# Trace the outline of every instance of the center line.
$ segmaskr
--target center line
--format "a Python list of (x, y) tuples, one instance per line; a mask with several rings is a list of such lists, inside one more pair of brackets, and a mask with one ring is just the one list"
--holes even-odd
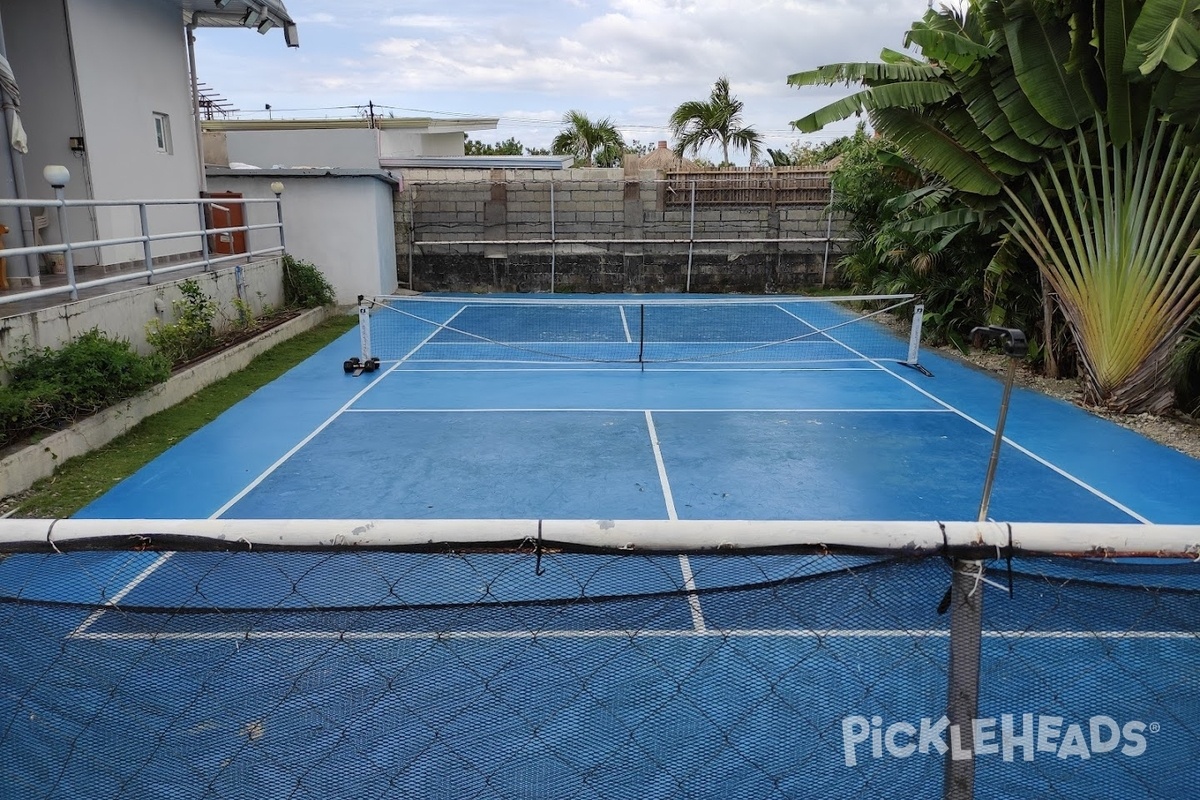
[(627, 343), (632, 343), (631, 333), (626, 315), (624, 309), (624, 305), (618, 306), (625, 337)]
[[(676, 521), (678, 517), (651, 411), (647, 410), (644, 413), (669, 520)], [(686, 554), (678, 556), (683, 577), (683, 583), (693, 624), (693, 630), (698, 633), (705, 633), (707, 629), (690, 562)]]

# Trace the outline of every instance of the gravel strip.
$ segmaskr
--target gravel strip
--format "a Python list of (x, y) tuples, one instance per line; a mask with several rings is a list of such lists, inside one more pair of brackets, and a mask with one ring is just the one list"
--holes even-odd
[[(1194, 458), (1200, 459), (1200, 421), (1178, 412), (1167, 415), (1137, 414), (1118, 414), (1082, 403), (1082, 392), (1078, 379), (1050, 379), (1034, 372), (1023, 363), (1018, 369), (1015, 381), (1019, 385), (1071, 403), (1097, 416), (1121, 425)], [(976, 352), (966, 355), (954, 348), (941, 347), (933, 348), (941, 355), (956, 359), (1002, 378), (1007, 366), (1007, 356), (993, 352)]]

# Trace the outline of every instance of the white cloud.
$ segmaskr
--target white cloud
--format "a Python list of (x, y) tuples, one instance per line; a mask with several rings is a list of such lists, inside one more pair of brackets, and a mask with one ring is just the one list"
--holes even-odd
[[(242, 102), (245, 82), (226, 69), (228, 82), (212, 72), (217, 61), (202, 60), (202, 76), (240, 106), (260, 109), (266, 92), (306, 107), (363, 104), (369, 99), (396, 108), (502, 117), (498, 138), (513, 136), (540, 147), (552, 137), (563, 111), (576, 107), (595, 117), (610, 116), (629, 137), (648, 142), (664, 136), (666, 118), (681, 101), (706, 97), (718, 75), (729, 76), (734, 93), (745, 102), (745, 120), (766, 133), (773, 148), (796, 138), (787, 123), (846, 93), (847, 89), (793, 88), (786, 85), (787, 74), (829, 63), (876, 59), (882, 46), (899, 48), (908, 25), (925, 11), (926, 0), (569, 0), (528, 0), (520, 4), (471, 0), (442, 4), (432, 15), (426, 1), (342, 0), (335, 16), (321, 0), (288, 0), (290, 10), (318, 24), (301, 30), (301, 56), (255, 44), (257, 60), (277, 61), (269, 87), (258, 83)], [(526, 141), (536, 127), (544, 141)], [(841, 133), (854, 127), (851, 120), (835, 130)]]

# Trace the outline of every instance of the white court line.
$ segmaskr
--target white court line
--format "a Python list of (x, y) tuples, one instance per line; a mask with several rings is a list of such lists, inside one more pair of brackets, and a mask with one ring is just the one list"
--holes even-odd
[[(394, 371), (464, 310), (464, 306), (442, 324), (438, 328), (406, 354), (401, 360), (375, 378), (341, 407), (227, 502), (210, 515), (207, 519), (217, 519), (251, 491), (339, 417), (372, 388)], [(111, 598), (107, 600), (104, 607), (96, 610), (66, 638), (79, 637), (109, 609), (113, 607), (131, 591), (164, 564), (174, 553), (165, 552)]]
[(164, 552), (129, 582), (110, 598), (106, 599), (103, 607), (94, 611), (78, 626), (65, 638), (77, 638), (83, 635), (109, 608), (114, 607), (131, 591), (160, 567), (172, 556), (173, 552)]
[[(349, 409), (344, 413), (491, 413), (514, 412), (525, 413), (548, 412), (558, 413), (569, 412), (602, 413), (606, 412), (623, 413), (640, 413), (648, 410), (641, 408), (608, 407), (604, 408), (568, 407), (561, 408), (547, 407), (439, 408), (427, 408), (421, 407), (397, 408), (373, 408)], [(860, 413), (926, 413), (941, 414), (954, 413), (945, 408), (898, 408), (894, 409), (872, 408), (669, 408), (656, 408), (649, 410), (655, 413), (835, 413), (839, 414)]]
[(659, 442), (651, 411), (645, 409), (644, 413), (654, 457), (656, 464), (669, 520), (678, 520), (676, 509)]
[[(645, 409), (644, 413), (669, 520), (678, 520), (676, 508), (651, 411)], [(693, 631), (703, 633), (707, 629), (688, 556), (681, 553), (678, 557), (684, 580), (684, 586), (693, 623)]]
[(627, 343), (632, 343), (631, 333), (623, 305), (618, 307), (625, 336)]
[(255, 488), (349, 409), (355, 403), (385, 378), (394, 372), (409, 358), (418, 351), (465, 309), (464, 305), (423, 340), (414, 347), (400, 360), (369, 383), (323, 422), (265, 470), (215, 512), (210, 518), (220, 517)]
[[(1151, 521), (1098, 489), (1004, 435), (1001, 440), (1033, 460), (1063, 477), (1143, 524), (1150, 524)], [(991, 435), (995, 435), (994, 429), (964, 412), (875, 360), (868, 357), (834, 337), (829, 337), (850, 352), (861, 357), (908, 386)], [(814, 326), (783, 308), (780, 309), (807, 325)]]
[[(174, 632), (84, 633), (75, 638), (115, 641), (144, 640), (162, 641), (281, 640), (449, 640), (539, 639), (676, 638), (703, 636), (714, 638), (736, 638), (769, 637), (809, 639), (948, 639), (950, 631), (938, 629), (820, 629), (726, 629), (707, 627), (701, 629), (580, 630), (436, 631), (262, 631)], [(1195, 640), (1197, 634), (1187, 631), (1050, 631), (984, 630), (982, 636), (989, 639), (1065, 640), (1114, 639), (1139, 640)]]
[[(662, 362), (648, 362), (655, 373), (682, 372), (686, 373), (703, 372), (862, 372), (875, 373), (876, 369), (869, 367), (837, 367), (771, 366), (739, 368), (733, 365), (772, 365), (807, 364), (862, 363), (862, 358), (801, 361), (710, 361), (706, 360)], [(606, 362), (609, 366), (542, 366), (494, 368), (455, 368), (415, 367), (411, 364), (479, 364), (560, 365), (562, 361), (507, 360), (489, 359), (485, 361), (466, 359), (421, 359), (408, 362), (405, 372), (426, 373), (450, 373), (585, 372), (598, 372), (603, 373), (620, 372), (633, 373), (638, 361)], [(730, 365), (728, 369), (706, 368), (701, 369), (659, 366), (666, 363), (704, 367), (711, 364), (720, 365)]]

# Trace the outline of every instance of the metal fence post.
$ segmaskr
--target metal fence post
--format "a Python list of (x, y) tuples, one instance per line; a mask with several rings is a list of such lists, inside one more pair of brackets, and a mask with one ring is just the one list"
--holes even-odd
[(555, 202), (554, 183), (552, 179), (550, 182), (550, 230), (551, 260), (550, 283), (550, 293), (553, 294), (555, 290), (556, 262), (556, 249)]
[[(952, 577), (950, 595), (950, 625), (948, 677), (947, 718), (950, 724), (950, 746), (945, 757), (943, 800), (971, 800), (974, 796), (975, 773), (974, 724), (978, 711), (982, 632), (982, 612), (985, 564), (981, 560), (955, 557), (952, 561)], [(978, 522), (986, 521), (1001, 448), (1017, 363), (1027, 354), (1027, 342), (1022, 331), (991, 326), (972, 330), (972, 339), (978, 343), (983, 338), (1001, 339), (1009, 363), (978, 512)]]
[(694, 245), (695, 214), (696, 182), (693, 178), (691, 182), (690, 201), (689, 242), (685, 292), (690, 292)]
[(829, 203), (827, 211), (827, 228), (822, 271), (821, 285), (825, 287), (827, 280), (827, 274), (832, 234), (832, 206), (834, 198), (834, 186), (832, 173), (829, 174)]
[(148, 220), (148, 211), (146, 203), (139, 203), (139, 211), (144, 258), (145, 267), (148, 273), (147, 278), (147, 285), (152, 284), (154, 280), (152, 249), (149, 237), (150, 232)]

